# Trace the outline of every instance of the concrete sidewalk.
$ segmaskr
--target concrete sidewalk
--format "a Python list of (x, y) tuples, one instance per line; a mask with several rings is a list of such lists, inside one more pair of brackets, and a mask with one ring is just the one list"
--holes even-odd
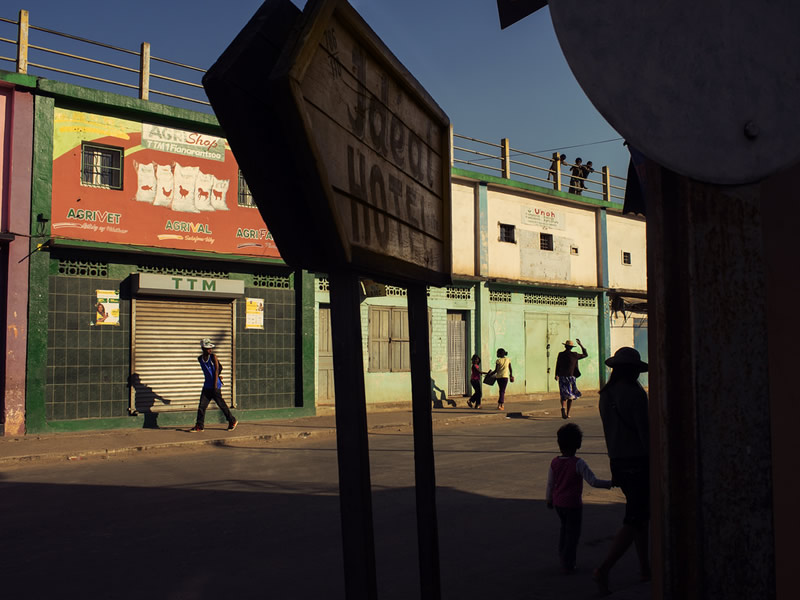
[[(121, 429), (25, 436), (21, 437), (0, 437), (0, 467), (22, 466), (33, 462), (79, 460), (125, 454), (207, 445), (222, 445), (249, 440), (283, 440), (335, 435), (335, 417), (332, 413), (323, 415), (283, 420), (247, 421), (243, 418), (234, 432), (228, 432), (225, 424), (208, 424), (204, 432), (188, 433), (189, 427), (164, 427), (156, 429)], [(496, 410), (496, 400), (486, 398), (480, 410), (467, 408), (466, 398), (455, 398), (456, 407), (446, 404), (444, 408), (433, 408), (432, 415), (434, 429), (452, 424), (490, 419), (522, 418), (534, 416), (560, 418), (560, 403), (557, 395), (508, 396), (505, 411)], [(409, 407), (386, 410), (368, 408), (368, 426), (370, 430), (397, 427), (411, 427), (412, 413)], [(588, 393), (573, 406), (575, 416), (586, 410), (597, 410), (597, 394)]]

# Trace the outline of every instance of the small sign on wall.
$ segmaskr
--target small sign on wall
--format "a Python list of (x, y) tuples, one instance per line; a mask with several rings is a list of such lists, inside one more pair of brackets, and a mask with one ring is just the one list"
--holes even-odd
[(264, 329), (264, 299), (260, 298), (246, 298), (246, 318), (245, 329)]
[(95, 306), (96, 314), (94, 325), (120, 325), (119, 318), (119, 307), (120, 295), (118, 290), (96, 290), (97, 301)]
[(550, 208), (530, 207), (522, 207), (522, 223), (543, 228), (565, 230), (565, 221), (564, 216), (561, 212)]

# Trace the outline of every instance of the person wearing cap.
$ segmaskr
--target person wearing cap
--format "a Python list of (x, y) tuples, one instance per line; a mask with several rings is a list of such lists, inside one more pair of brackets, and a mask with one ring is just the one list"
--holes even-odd
[(589, 356), (580, 339), (575, 338), (583, 353), (578, 354), (571, 350), (576, 346), (570, 339), (564, 342), (565, 350), (559, 353), (557, 357), (555, 369), (555, 378), (558, 382), (561, 402), (561, 415), (563, 419), (569, 418), (573, 400), (581, 396), (581, 392), (577, 389), (576, 379), (581, 376), (578, 361)]
[(647, 395), (638, 380), (639, 374), (648, 370), (648, 364), (642, 361), (638, 351), (629, 347), (622, 347), (610, 358), (604, 362), (613, 369), (608, 381), (600, 390), (599, 409), (604, 431), (610, 464), (613, 485), (620, 487), (626, 497), (626, 508), (622, 527), (616, 536), (605, 560), (592, 574), (601, 594), (609, 594), (609, 571), (631, 545), (635, 545), (643, 581), (650, 579), (650, 569), (648, 545), (648, 532), (650, 516), (649, 471), (649, 427)]
[(210, 338), (203, 338), (201, 342), (202, 354), (197, 358), (203, 371), (205, 379), (200, 399), (195, 426), (188, 431), (193, 432), (202, 432), (204, 428), (205, 412), (212, 398), (228, 420), (228, 430), (232, 431), (237, 427), (238, 421), (232, 414), (221, 394), (222, 381), (220, 375), (222, 367), (217, 357), (211, 350), (215, 347)]

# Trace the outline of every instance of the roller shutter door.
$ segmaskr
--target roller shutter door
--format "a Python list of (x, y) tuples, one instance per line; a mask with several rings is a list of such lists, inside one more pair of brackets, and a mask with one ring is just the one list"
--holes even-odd
[[(215, 353), (223, 365), (223, 396), (229, 405), (233, 405), (235, 397), (234, 377), (234, 303), (229, 300), (217, 302), (138, 299), (133, 299), (132, 363), (130, 407), (140, 413), (191, 410), (196, 410), (204, 380), (197, 358), (201, 353), (200, 340), (206, 336), (216, 344)], [(217, 406), (212, 402), (210, 408)]]

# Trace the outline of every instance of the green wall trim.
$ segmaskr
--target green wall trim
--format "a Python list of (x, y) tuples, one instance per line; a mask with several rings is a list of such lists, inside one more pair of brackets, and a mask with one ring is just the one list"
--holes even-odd
[[(61, 433), (121, 429), (140, 429), (145, 427), (145, 415), (140, 414), (135, 416), (115, 418), (83, 419), (64, 421), (53, 421), (44, 423), (40, 429), (35, 432), (29, 430), (29, 433)], [(315, 415), (314, 407), (308, 408), (294, 408), (246, 410), (233, 409), (234, 415), (243, 422), (300, 418)], [(159, 426), (192, 426), (195, 422), (197, 414), (193, 411), (183, 411), (175, 413), (159, 413), (157, 421)], [(207, 413), (206, 423), (211, 424), (223, 424), (225, 420), (220, 411), (212, 410)]]
[(566, 200), (573, 203), (584, 204), (594, 206), (598, 206), (617, 211), (622, 213), (622, 204), (613, 203), (598, 199), (573, 195), (565, 192), (513, 180), (507, 179), (473, 171), (452, 167), (451, 174), (455, 176), (459, 176), (477, 180), (484, 183), (491, 183), (551, 196), (554, 198)]
[(6, 82), (30, 88), (36, 88), (37, 77), (3, 70), (0, 70), (0, 80), (6, 81)]
[(37, 250), (37, 245), (50, 234), (50, 207), (52, 192), (53, 118), (54, 102), (52, 98), (37, 95), (34, 100), (34, 128), (31, 195), (31, 236), (29, 263), (29, 287), (28, 342), (26, 384), (26, 433), (37, 433), (46, 430), (45, 413), (46, 368), (48, 341), (49, 276), (50, 266), (49, 253)]
[(59, 103), (68, 102), (91, 106), (94, 111), (99, 105), (122, 115), (133, 116), (146, 119), (156, 117), (190, 125), (194, 128), (199, 124), (218, 132), (222, 131), (216, 116), (212, 113), (205, 113), (158, 103), (151, 100), (144, 100), (111, 92), (96, 90), (43, 78), (38, 78), (36, 87), (41, 91), (52, 95), (57, 98)]
[(171, 257), (198, 258), (217, 261), (227, 261), (239, 263), (269, 264), (273, 265), (286, 266), (286, 264), (282, 259), (241, 255), (210, 253), (200, 251), (180, 250), (167, 248), (147, 247), (79, 240), (59, 239), (54, 242), (54, 247), (70, 247), (105, 250), (110, 250), (130, 254), (167, 255)]

